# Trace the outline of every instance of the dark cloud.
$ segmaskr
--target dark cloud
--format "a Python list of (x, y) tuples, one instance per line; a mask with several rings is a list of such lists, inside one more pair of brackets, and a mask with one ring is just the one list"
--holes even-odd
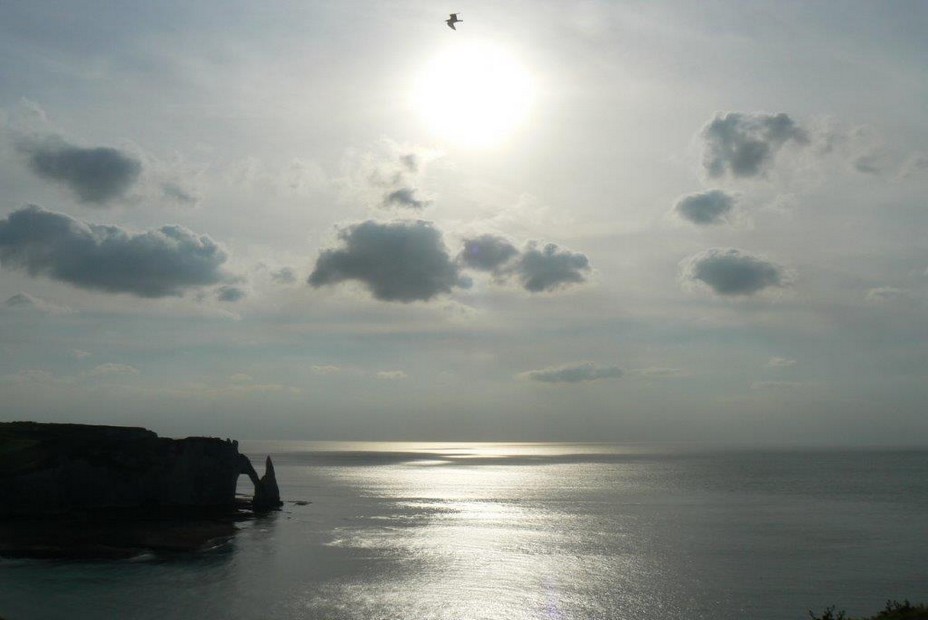
[(704, 192), (692, 194), (679, 199), (673, 209), (679, 217), (698, 225), (707, 225), (725, 223), (735, 207), (735, 197), (721, 190), (710, 190)]
[(285, 267), (270, 274), (271, 278), (275, 283), (282, 284), (293, 284), (296, 280), (296, 276), (294, 270), (289, 267)]
[(681, 262), (681, 273), (684, 280), (694, 282), (699, 281), (711, 288), (716, 294), (727, 296), (751, 295), (769, 287), (780, 287), (786, 285), (788, 279), (785, 268), (734, 248), (711, 248), (693, 256)]
[(243, 299), (247, 296), (246, 292), (242, 289), (238, 287), (225, 285), (219, 288), (216, 295), (217, 300), (224, 302), (237, 302)]
[(588, 258), (584, 254), (571, 252), (550, 243), (539, 249), (537, 242), (529, 242), (521, 253), (505, 238), (489, 234), (463, 240), (465, 246), (456, 259), (463, 267), (492, 273), (497, 281), (504, 281), (514, 277), (527, 290), (534, 293), (554, 291), (571, 285), (585, 282), (587, 274), (591, 271)]
[(340, 230), (339, 238), (345, 246), (340, 249), (328, 249), (320, 253), (313, 272), (307, 280), (314, 287), (334, 284), (348, 280), (358, 280), (364, 284), (375, 298), (385, 301), (411, 302), (419, 300), (425, 301), (443, 293), (450, 293), (454, 287), (468, 288), (471, 280), (461, 276), (458, 266), (451, 261), (442, 240), (441, 233), (429, 223), (424, 221), (381, 223), (370, 220)]
[(489, 234), (485, 234), (478, 237), (464, 240), (464, 248), (458, 256), (458, 261), (466, 267), (481, 271), (498, 272), (515, 257), (520, 253), (507, 239)]
[(515, 263), (512, 269), (519, 279), (526, 290), (533, 292), (553, 291), (569, 285), (581, 283), (586, 281), (585, 274), (590, 272), (589, 259), (584, 254), (571, 252), (567, 250), (559, 250), (557, 245), (549, 243), (539, 250), (536, 243), (530, 242)]
[(518, 375), (522, 378), (545, 383), (573, 383), (586, 382), (603, 379), (620, 378), (623, 374), (622, 370), (616, 366), (599, 366), (589, 361), (561, 366), (528, 371)]
[(786, 142), (792, 141), (798, 144), (805, 144), (809, 141), (807, 133), (786, 114), (756, 114), (731, 112), (718, 115), (703, 128), (701, 135), (705, 144), (703, 164), (711, 178), (720, 177), (728, 173), (735, 177), (754, 177), (763, 175), (772, 163), (777, 153)]
[(408, 187), (404, 187), (385, 194), (383, 199), (382, 206), (387, 207), (398, 207), (419, 210), (423, 209), (429, 206), (431, 202), (427, 200), (422, 200), (418, 198), (416, 188)]
[(141, 233), (132, 233), (118, 227), (89, 224), (60, 213), (50, 212), (36, 206), (30, 206), (14, 212), (0, 222), (0, 264), (7, 269), (20, 269), (32, 276), (42, 275), (82, 288), (115, 293), (126, 293), (151, 298), (182, 295), (189, 288), (220, 283), (228, 277), (221, 269), (228, 257), (221, 247), (206, 235), (198, 235), (181, 226), (166, 226)]
[(74, 192), (82, 203), (104, 205), (124, 195), (139, 177), (142, 167), (138, 160), (116, 149), (106, 147), (84, 148), (71, 145), (59, 139), (47, 139), (20, 144), (20, 150), (27, 156), (30, 169), (39, 176), (65, 185)]

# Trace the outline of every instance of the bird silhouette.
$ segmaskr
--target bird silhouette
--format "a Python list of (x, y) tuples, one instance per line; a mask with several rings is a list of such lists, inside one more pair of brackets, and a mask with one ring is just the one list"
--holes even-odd
[(458, 13), (451, 13), (449, 19), (445, 22), (451, 29), (456, 30), (455, 23), (464, 21), (458, 18)]

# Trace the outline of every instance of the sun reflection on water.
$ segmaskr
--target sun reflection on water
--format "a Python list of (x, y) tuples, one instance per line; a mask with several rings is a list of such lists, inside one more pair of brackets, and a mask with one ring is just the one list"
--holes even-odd
[[(317, 611), (352, 604), (351, 617), (377, 617), (454, 620), (484, 618), (489, 619), (568, 618), (565, 609), (589, 606), (588, 590), (605, 576), (619, 584), (639, 573), (632, 555), (613, 555), (611, 547), (595, 540), (609, 528), (575, 527), (576, 513), (571, 502), (571, 469), (582, 470), (583, 464), (518, 466), (498, 463), (536, 454), (530, 446), (473, 445), (405, 446), (401, 449), (427, 457), (384, 466), (341, 469), (337, 474), (362, 493), (388, 500), (388, 512), (371, 515), (338, 529), (329, 544), (373, 558), (389, 558), (394, 565), (390, 572), (373, 573), (362, 580), (331, 585), (314, 595), (307, 605)], [(551, 497), (552, 488), (564, 491), (561, 500)], [(622, 536), (620, 531), (611, 531), (610, 537)]]

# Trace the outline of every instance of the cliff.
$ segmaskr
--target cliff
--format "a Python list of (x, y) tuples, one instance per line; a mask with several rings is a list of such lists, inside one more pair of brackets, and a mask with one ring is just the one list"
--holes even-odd
[[(151, 431), (141, 428), (24, 422), (0, 423), (0, 518), (64, 515), (91, 512), (141, 511), (150, 512), (181, 512), (185, 510), (233, 508), (238, 475), (246, 474), (255, 481), (257, 476), (247, 457), (239, 453), (237, 442), (215, 438), (193, 437), (182, 439), (161, 438)], [(281, 506), (275, 480), (264, 480), (256, 481), (256, 500), (252, 506), (257, 512)]]

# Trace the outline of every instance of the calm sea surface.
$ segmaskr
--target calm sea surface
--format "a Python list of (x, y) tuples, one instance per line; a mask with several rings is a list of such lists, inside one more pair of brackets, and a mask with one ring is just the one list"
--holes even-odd
[[(141, 558), (118, 562), (0, 561), (0, 615), (8, 620), (136, 618), (390, 620), (655, 619), (800, 619), (833, 603), (853, 614), (875, 614), (888, 598), (928, 601), (928, 451), (721, 451), (599, 444), (454, 444), (242, 442), (260, 472), (265, 454), (272, 454), (284, 500), (309, 500), (309, 505), (287, 504), (281, 513), (243, 525), (232, 543), (195, 556)], [(251, 491), (244, 476), (239, 489)]]

